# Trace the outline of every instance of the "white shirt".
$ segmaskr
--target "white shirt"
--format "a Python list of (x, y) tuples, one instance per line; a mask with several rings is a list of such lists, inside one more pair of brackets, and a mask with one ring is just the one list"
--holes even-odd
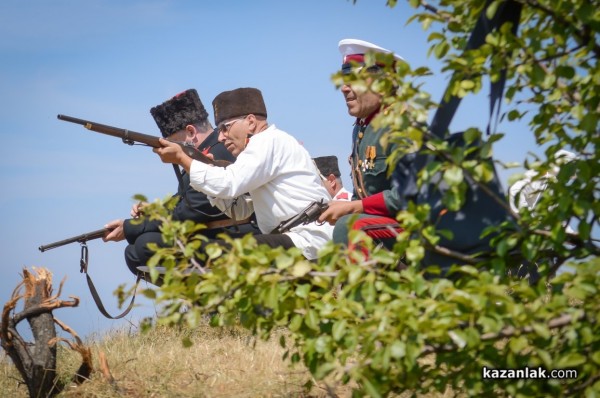
[[(541, 195), (546, 188), (547, 184), (547, 176), (542, 177), (542, 179), (535, 180), (537, 173), (531, 170), (527, 170), (524, 175), (524, 177), (513, 184), (509, 189), (509, 203), (512, 210), (517, 214), (521, 208), (527, 208), (532, 212)], [(519, 197), (517, 202), (517, 196)]]
[[(530, 169), (526, 171), (523, 178), (514, 183), (509, 189), (509, 203), (512, 210), (517, 214), (521, 208), (526, 208), (533, 212), (544, 190), (546, 190), (548, 185), (548, 180), (554, 177), (558, 173), (558, 169), (554, 169), (552, 173), (547, 173), (539, 179), (536, 179), (538, 173)], [(565, 222), (563, 222), (567, 233), (576, 233), (576, 231)]]
[[(231, 217), (239, 219), (246, 218), (255, 212), (258, 225), (262, 233), (268, 234), (282, 222), (298, 214), (314, 201), (329, 202), (330, 196), (323, 186), (317, 169), (311, 157), (295, 138), (271, 125), (265, 130), (253, 136), (244, 150), (238, 156), (235, 162), (226, 168), (214, 167), (198, 161), (192, 161), (190, 172), (191, 187), (207, 194), (212, 204), (218, 207)], [(316, 259), (318, 250), (327, 242), (332, 239), (333, 226), (326, 223), (322, 225), (313, 223), (296, 227), (286, 233), (307, 259)], [(248, 192), (252, 200), (233, 200)]]

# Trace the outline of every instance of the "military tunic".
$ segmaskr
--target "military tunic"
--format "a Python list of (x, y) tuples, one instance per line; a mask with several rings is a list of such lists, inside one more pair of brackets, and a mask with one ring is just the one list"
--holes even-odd
[(395, 219), (396, 214), (402, 203), (398, 190), (392, 189), (392, 179), (388, 174), (387, 159), (395, 148), (391, 144), (384, 148), (381, 143), (382, 137), (387, 133), (387, 129), (374, 129), (370, 122), (374, 115), (364, 120), (357, 120), (353, 132), (353, 148), (350, 157), (351, 172), (353, 184), (353, 200), (362, 200), (364, 214), (359, 215), (353, 225), (349, 226), (348, 222), (356, 218), (356, 214), (351, 214), (341, 217), (336, 223), (334, 231), (334, 242), (347, 244), (349, 229), (359, 229), (364, 231), (370, 236), (382, 242), (388, 247), (392, 247), (395, 235), (389, 227), (396, 231), (400, 228)]

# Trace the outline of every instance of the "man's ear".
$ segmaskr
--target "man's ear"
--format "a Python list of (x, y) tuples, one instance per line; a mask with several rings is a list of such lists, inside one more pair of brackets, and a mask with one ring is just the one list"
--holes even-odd
[(336, 178), (335, 175), (331, 174), (330, 173), (327, 177), (327, 180), (329, 184), (334, 184), (336, 182)]
[(195, 126), (191, 124), (189, 124), (185, 126), (186, 134), (190, 138), (195, 136), (197, 132), (197, 130)]
[(250, 133), (254, 133), (257, 127), (257, 119), (255, 115), (253, 114), (248, 114), (245, 119), (248, 123)]

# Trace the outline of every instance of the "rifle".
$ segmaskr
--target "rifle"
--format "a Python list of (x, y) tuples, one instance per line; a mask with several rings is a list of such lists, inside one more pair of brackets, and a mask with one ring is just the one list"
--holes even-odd
[(58, 247), (77, 242), (81, 244), (80, 272), (85, 273), (87, 282), (93, 299), (101, 313), (106, 317), (110, 319), (119, 319), (127, 315), (133, 307), (135, 300), (138, 285), (142, 277), (141, 272), (137, 277), (136, 283), (132, 297), (128, 307), (120, 314), (116, 316), (110, 315), (105, 308), (100, 298), (91, 278), (88, 273), (89, 254), (86, 242), (90, 240), (101, 238), (108, 232), (112, 231), (112, 228), (104, 228), (79, 235), (45, 245), (40, 246), (39, 249), (42, 252)]
[[(96, 132), (108, 135), (122, 139), (123, 143), (130, 145), (134, 145), (134, 143), (140, 143), (154, 148), (158, 148), (162, 147), (159, 141), (159, 137), (149, 135), (106, 125), (64, 115), (58, 113), (57, 118), (61, 120), (81, 125), (87, 129)], [(180, 145), (186, 154), (193, 159), (220, 167), (226, 167), (230, 162), (219, 160), (214, 160), (209, 157), (191, 145), (186, 143), (171, 141)]]
[(301, 225), (305, 225), (316, 221), (321, 214), (328, 208), (328, 204), (323, 202), (322, 198), (318, 203), (317, 201), (313, 202), (298, 214), (287, 220), (280, 223), (271, 233), (274, 234), (278, 234), (286, 232), (295, 227)]
[(102, 228), (104, 229), (97, 230), (79, 235), (62, 240), (45, 245), (40, 246), (39, 249), (42, 252), (62, 246), (73, 243), (77, 242), (83, 244), (90, 240), (101, 238), (108, 232), (113, 229)]

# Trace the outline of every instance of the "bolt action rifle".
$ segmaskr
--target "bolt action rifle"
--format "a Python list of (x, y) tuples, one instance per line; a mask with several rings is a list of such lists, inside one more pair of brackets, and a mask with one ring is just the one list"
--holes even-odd
[[(159, 137), (153, 136), (124, 129), (110, 126), (60, 114), (56, 117), (61, 120), (81, 125), (89, 130), (119, 138), (126, 144), (133, 145), (136, 143), (143, 144), (155, 148), (160, 148)], [(189, 144), (181, 142), (174, 142), (181, 146), (186, 154), (193, 159), (209, 164), (221, 167), (225, 167), (231, 163), (221, 160), (213, 160), (205, 154)]]
[(133, 307), (137, 290), (137, 287), (142, 276), (142, 273), (138, 274), (134, 291), (129, 305), (125, 311), (119, 315), (115, 316), (110, 315), (105, 308), (92, 281), (92, 280), (88, 273), (89, 254), (88, 252), (87, 241), (101, 238), (114, 229), (106, 228), (101, 229), (79, 235), (45, 245), (41, 245), (38, 249), (42, 252), (69, 244), (77, 242), (81, 244), (80, 272), (85, 274), (89, 289), (96, 304), (101, 313), (106, 317), (110, 319), (119, 319), (127, 315)]
[(301, 225), (305, 225), (317, 221), (318, 217), (328, 208), (328, 204), (323, 202), (322, 198), (318, 203), (317, 201), (313, 202), (298, 214), (287, 220), (280, 223), (271, 233), (278, 234), (286, 232), (295, 227)]

